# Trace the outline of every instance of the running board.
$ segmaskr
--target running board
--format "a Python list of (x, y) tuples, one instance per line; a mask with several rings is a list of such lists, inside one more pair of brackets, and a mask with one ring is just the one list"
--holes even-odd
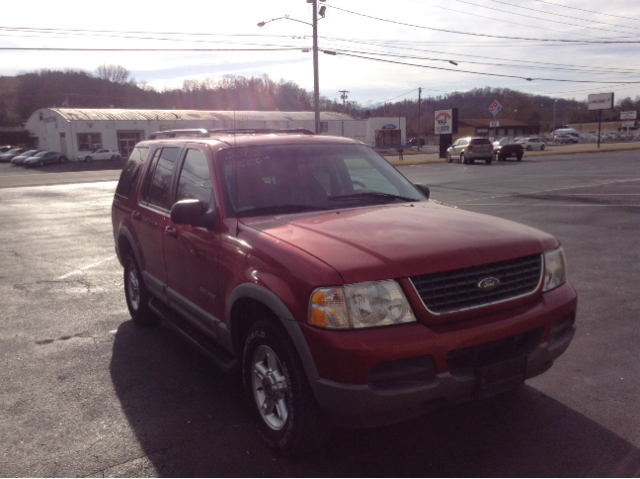
[(156, 298), (152, 298), (149, 302), (149, 307), (152, 312), (157, 315), (186, 339), (189, 341), (211, 360), (224, 372), (228, 374), (234, 374), (240, 371), (240, 363), (238, 359), (208, 336), (192, 325)]

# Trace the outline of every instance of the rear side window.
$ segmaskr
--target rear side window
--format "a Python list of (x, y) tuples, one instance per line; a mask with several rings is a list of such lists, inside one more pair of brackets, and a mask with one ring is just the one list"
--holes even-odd
[(148, 201), (151, 204), (164, 208), (168, 207), (169, 194), (171, 187), (171, 180), (181, 149), (179, 148), (163, 148), (158, 161), (153, 172), (153, 176), (150, 184)]
[(122, 171), (118, 185), (116, 190), (116, 194), (128, 198), (130, 197), (132, 190), (140, 170), (140, 168), (146, 159), (148, 154), (148, 147), (136, 147), (132, 152), (125, 166)]
[(479, 139), (472, 139), (471, 142), (472, 145), (487, 145), (491, 144), (491, 141), (489, 139), (485, 138), (481, 138)]

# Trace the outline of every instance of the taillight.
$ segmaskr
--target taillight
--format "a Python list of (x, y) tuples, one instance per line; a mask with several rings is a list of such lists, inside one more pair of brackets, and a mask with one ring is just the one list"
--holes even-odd
[(489, 151), (492, 151), (493, 149), (493, 145), (489, 145)]
[(469, 151), (471, 151), (475, 149), (475, 146), (473, 145), (469, 145), (468, 148)]

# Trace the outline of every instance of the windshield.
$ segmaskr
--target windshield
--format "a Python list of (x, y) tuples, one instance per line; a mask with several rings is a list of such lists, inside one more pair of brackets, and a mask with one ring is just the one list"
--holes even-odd
[(37, 157), (41, 157), (44, 156), (49, 152), (45, 151), (41, 151), (43, 152), (38, 153), (35, 155), (33, 156)]
[(228, 215), (234, 216), (253, 216), (291, 213), (398, 202), (421, 201), (425, 199), (410, 182), (385, 160), (368, 147), (361, 145), (284, 145), (232, 148), (220, 150), (218, 166), (224, 179)]

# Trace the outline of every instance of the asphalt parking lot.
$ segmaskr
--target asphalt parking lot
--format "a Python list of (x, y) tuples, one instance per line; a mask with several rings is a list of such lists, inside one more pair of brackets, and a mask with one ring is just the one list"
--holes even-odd
[(165, 476), (442, 476), (638, 476), (640, 472), (640, 329), (637, 324), (640, 311), (640, 150), (603, 153), (533, 156), (516, 161), (469, 165), (438, 163), (399, 167), (411, 181), (430, 185), (432, 200), (521, 222), (557, 235), (566, 250), (570, 281), (579, 293), (578, 330), (573, 344), (548, 373), (529, 381), (522, 391), (479, 402), (449, 407), (407, 423), (371, 430), (337, 429), (331, 442), (322, 451), (295, 459), (281, 458), (266, 448), (255, 433), (238, 380), (224, 376), (201, 355), (163, 328), (146, 330), (131, 324), (124, 299), (121, 268), (114, 253), (109, 210), (118, 171), (37, 173), (47, 186), (18, 187), (5, 173), (10, 166), (0, 164), (0, 352), (0, 476), (144, 477)]

